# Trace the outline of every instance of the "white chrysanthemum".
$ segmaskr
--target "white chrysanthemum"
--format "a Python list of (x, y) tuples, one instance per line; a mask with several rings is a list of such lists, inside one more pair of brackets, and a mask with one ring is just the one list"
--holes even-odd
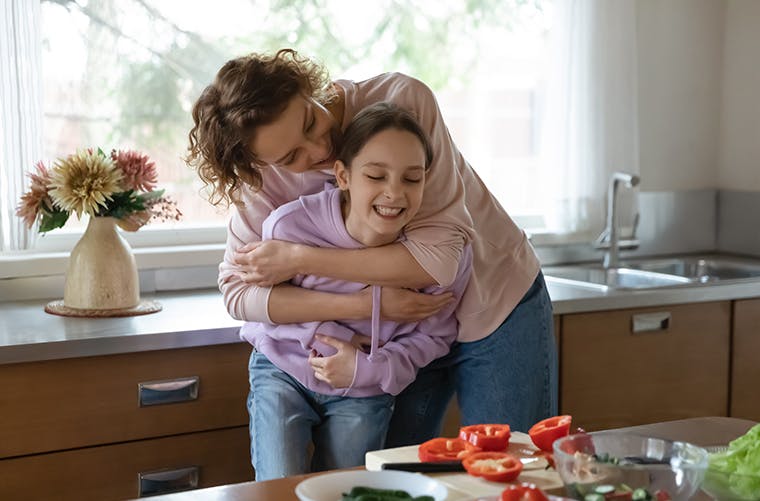
[(112, 159), (90, 150), (81, 150), (63, 159), (59, 159), (54, 166), (51, 173), (51, 189), (49, 193), (57, 207), (68, 212), (75, 212), (80, 219), (83, 214), (95, 215), (100, 205), (105, 206), (107, 201), (111, 199), (113, 193), (121, 190), (122, 173), (116, 167)]

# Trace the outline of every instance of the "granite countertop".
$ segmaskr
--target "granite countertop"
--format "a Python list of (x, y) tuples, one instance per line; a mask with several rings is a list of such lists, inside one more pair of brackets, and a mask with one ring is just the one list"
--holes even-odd
[[(56, 316), (44, 312), (45, 300), (15, 301), (0, 303), (0, 364), (179, 348), (239, 342), (238, 331), (242, 323), (231, 318), (224, 307), (219, 291), (215, 289), (155, 293), (142, 298), (158, 300), (164, 309), (154, 314), (117, 318), (77, 318)], [(547, 277), (547, 283), (555, 314), (567, 314), (618, 309), (760, 297), (760, 281), (736, 283), (699, 284), (646, 290), (599, 290), (557, 282)]]

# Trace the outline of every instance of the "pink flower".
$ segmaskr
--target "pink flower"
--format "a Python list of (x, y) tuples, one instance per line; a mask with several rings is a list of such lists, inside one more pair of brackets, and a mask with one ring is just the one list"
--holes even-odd
[(166, 222), (171, 221), (177, 221), (181, 219), (182, 213), (179, 209), (175, 200), (168, 197), (163, 196), (158, 198), (150, 200), (146, 205), (146, 209), (151, 215), (150, 221)]
[(154, 162), (150, 161), (148, 156), (133, 150), (112, 150), (111, 157), (115, 164), (123, 172), (123, 183), (126, 190), (142, 191), (149, 192), (155, 188), (157, 183), (157, 174)]
[(19, 206), (17, 208), (16, 215), (22, 218), (25, 224), (30, 228), (34, 225), (40, 210), (51, 212), (53, 209), (53, 202), (48, 193), (50, 180), (50, 173), (42, 161), (35, 163), (36, 173), (27, 173), (31, 181), (29, 191), (22, 195)]

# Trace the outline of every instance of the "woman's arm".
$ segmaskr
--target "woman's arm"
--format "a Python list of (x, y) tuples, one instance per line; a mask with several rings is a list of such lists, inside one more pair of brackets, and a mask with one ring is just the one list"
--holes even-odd
[(431, 276), (402, 243), (395, 243), (384, 246), (361, 249), (350, 249), (322, 248), (276, 240), (267, 240), (259, 242), (253, 242), (242, 247), (234, 256), (235, 263), (246, 271), (240, 275), (244, 281), (267, 287), (288, 280), (297, 275), (319, 275), (349, 281), (385, 286), (416, 288), (422, 288), (437, 284), (436, 280)]
[[(365, 319), (371, 316), (371, 296), (369, 287), (358, 293), (342, 294), (305, 289), (287, 284), (281, 284), (272, 288), (269, 297), (268, 317), (271, 322), (277, 324), (317, 321), (326, 321), (338, 319), (351, 320)], [(386, 287), (382, 292), (382, 317), (399, 322), (412, 322), (421, 320), (434, 314), (454, 300), (453, 294), (447, 293), (436, 295), (420, 293), (411, 290)]]

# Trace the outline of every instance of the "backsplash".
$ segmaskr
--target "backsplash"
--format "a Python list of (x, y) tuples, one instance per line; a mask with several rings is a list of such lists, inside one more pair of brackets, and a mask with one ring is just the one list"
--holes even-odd
[[(636, 250), (621, 251), (621, 258), (629, 257), (684, 253), (717, 252), (755, 256), (760, 256), (760, 192), (740, 192), (724, 190), (695, 190), (691, 191), (670, 191), (640, 192), (639, 197), (640, 217), (637, 235), (640, 245)], [(554, 246), (536, 246), (543, 265), (571, 262), (602, 260), (603, 251), (594, 249), (590, 242)]]
[(760, 256), (760, 192), (753, 192), (720, 190), (717, 220), (717, 249), (723, 252), (756, 256)]

